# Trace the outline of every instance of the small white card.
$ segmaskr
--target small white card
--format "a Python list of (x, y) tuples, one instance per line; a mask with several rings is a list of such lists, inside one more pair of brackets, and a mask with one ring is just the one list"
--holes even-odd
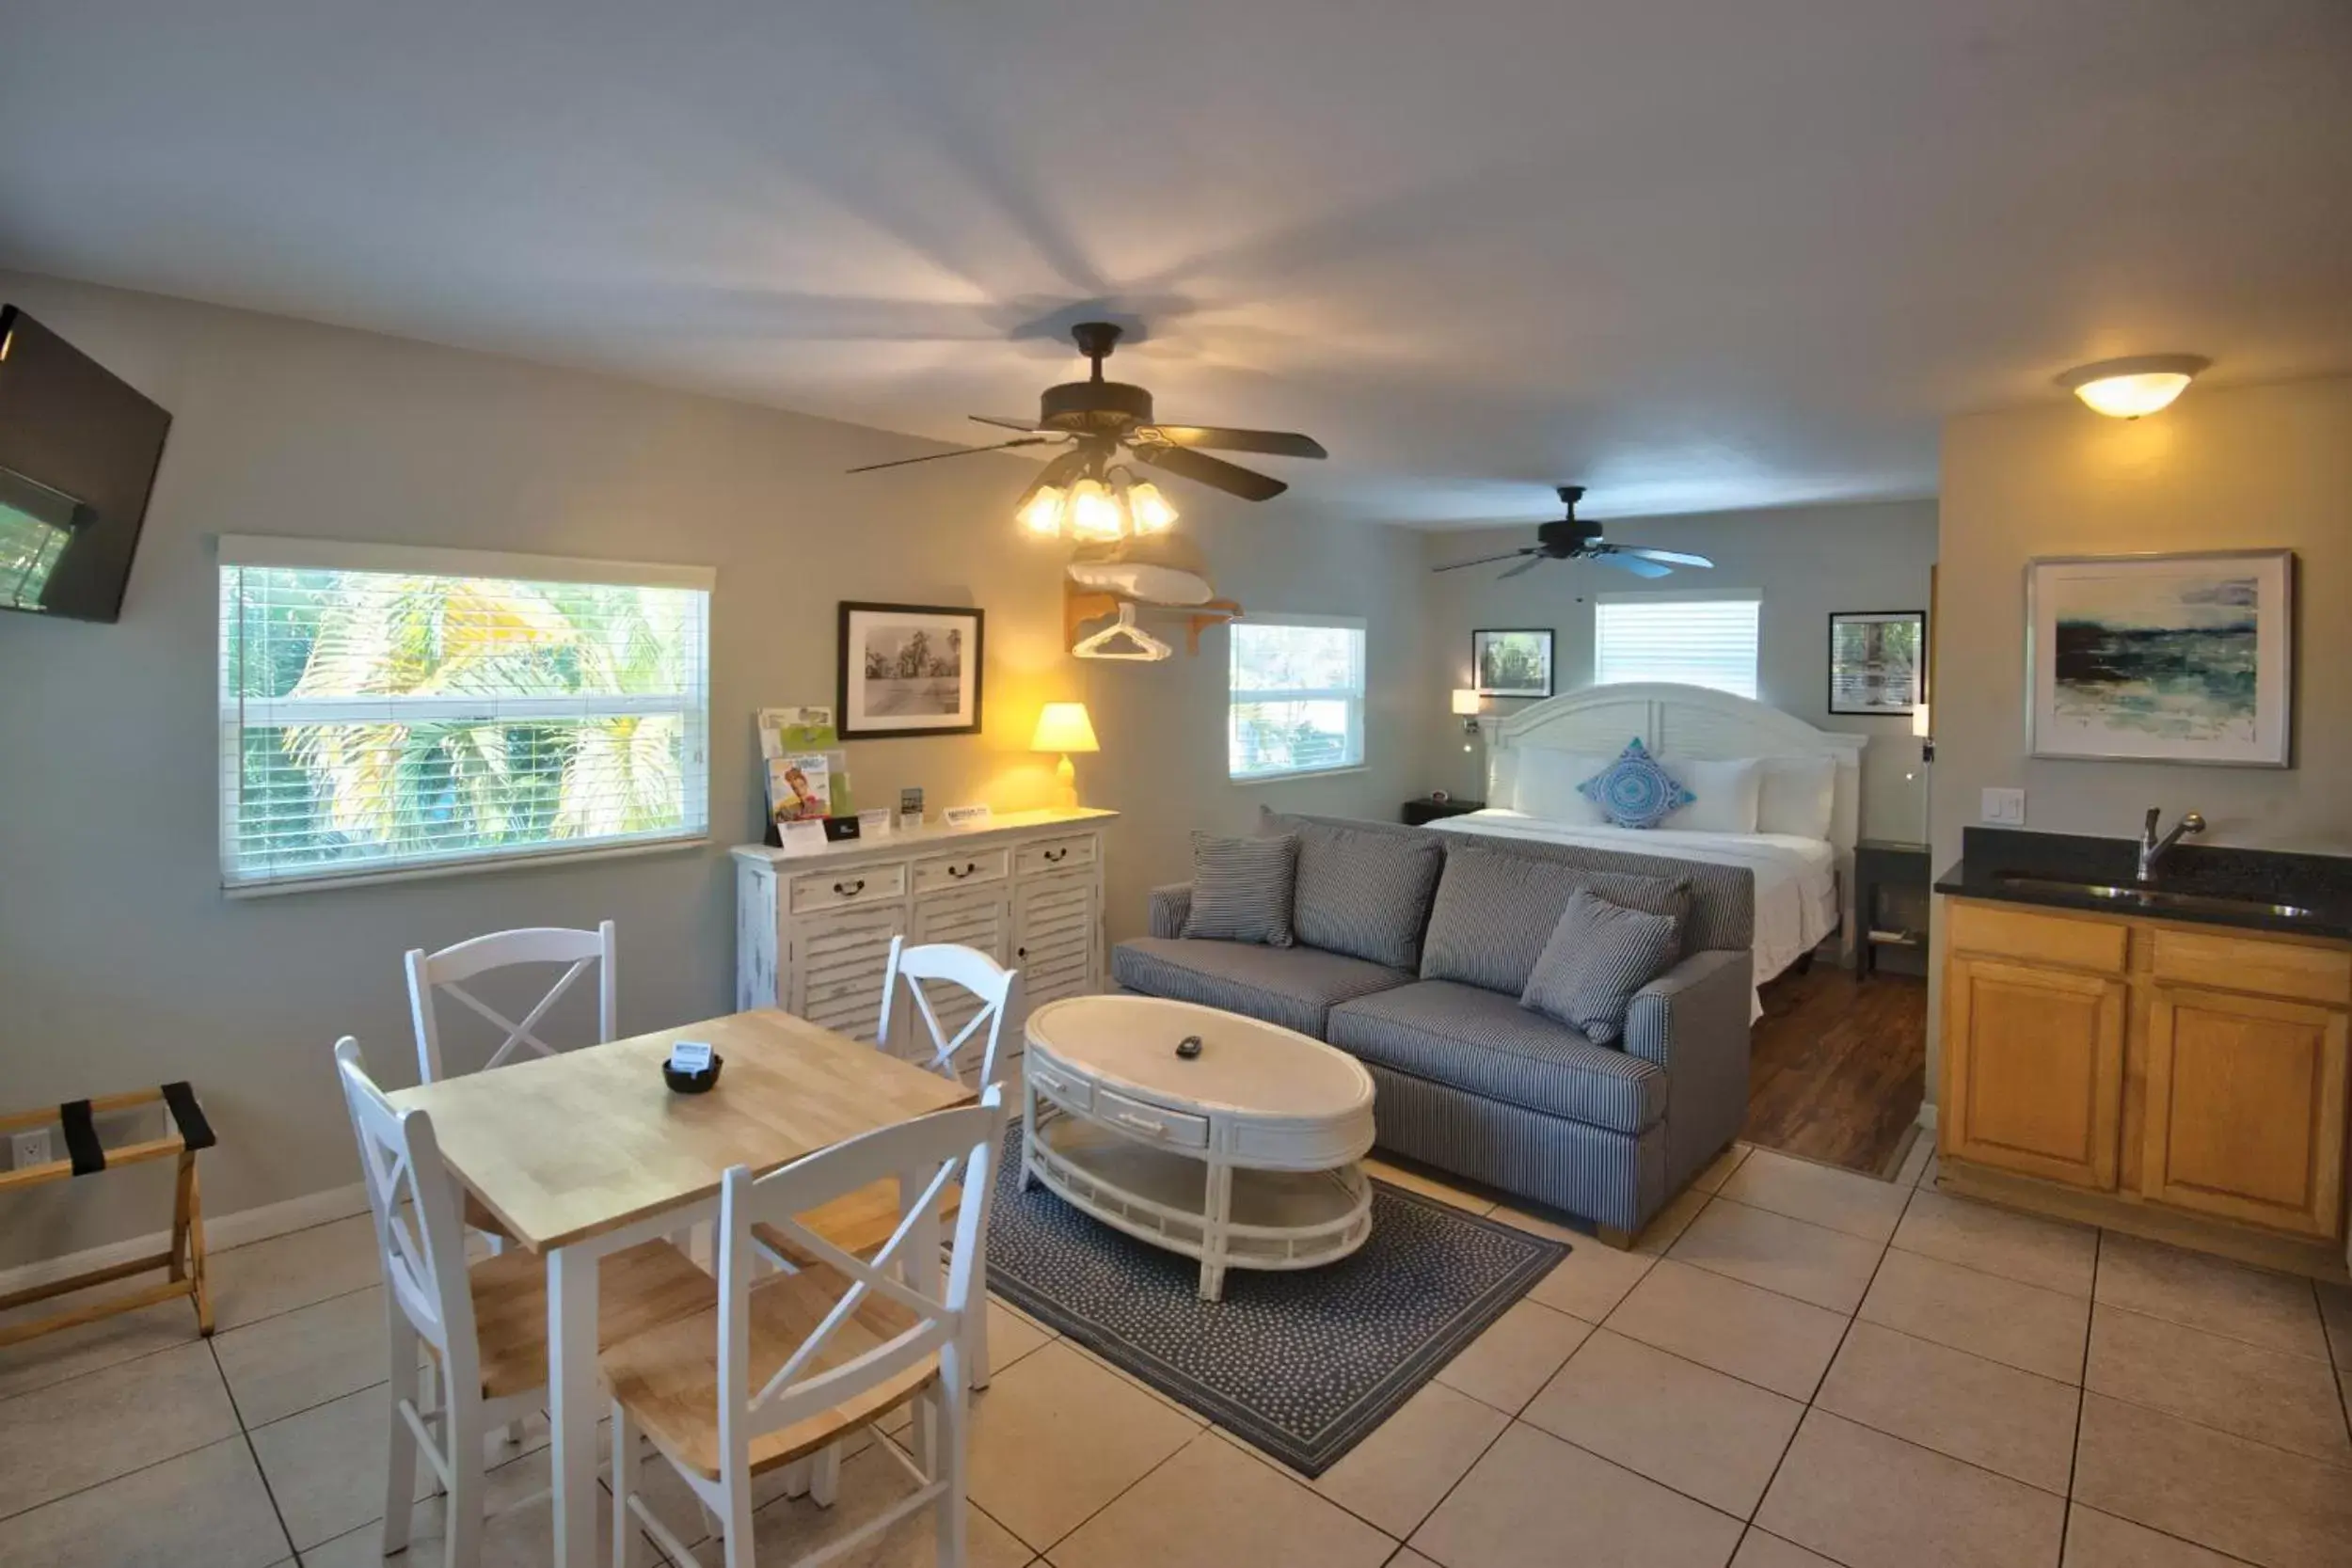
[(794, 856), (823, 853), (827, 844), (823, 820), (787, 821), (779, 824), (781, 847), (787, 856)]
[(669, 1058), (669, 1065), (674, 1071), (683, 1075), (700, 1075), (710, 1070), (714, 1049), (707, 1042), (679, 1040), (674, 1043)]
[(892, 831), (893, 813), (885, 808), (858, 811), (857, 818), (861, 837), (885, 836)]
[(917, 812), (909, 812), (902, 810), (898, 815), (896, 827), (899, 831), (910, 831), (922, 828), (926, 822), (925, 813)]
[(959, 830), (986, 826), (991, 819), (991, 808), (984, 803), (946, 808), (944, 814), (945, 824), (950, 829)]

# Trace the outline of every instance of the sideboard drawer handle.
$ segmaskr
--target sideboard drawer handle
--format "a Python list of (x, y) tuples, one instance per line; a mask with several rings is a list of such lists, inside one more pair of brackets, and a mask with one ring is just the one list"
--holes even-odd
[(1122, 1111), (1113, 1113), (1112, 1118), (1126, 1125), (1155, 1133), (1166, 1133), (1167, 1128), (1163, 1121), (1142, 1117)]
[(865, 879), (861, 879), (848, 883), (837, 881), (833, 885), (833, 891), (839, 896), (854, 896), (861, 892), (866, 884)]
[(1057, 863), (1066, 858), (1069, 852), (1067, 847), (1045, 850), (1042, 858), (1049, 863)]

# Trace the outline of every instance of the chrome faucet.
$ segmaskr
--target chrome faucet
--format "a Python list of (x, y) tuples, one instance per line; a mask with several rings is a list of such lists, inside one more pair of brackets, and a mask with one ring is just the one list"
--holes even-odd
[(2196, 811), (2185, 813), (2171, 830), (2159, 840), (2157, 829), (2161, 816), (2161, 807), (2150, 807), (2147, 813), (2138, 847), (2137, 879), (2143, 884), (2153, 881), (2157, 864), (2184, 835), (2202, 833), (2206, 827), (2205, 819)]

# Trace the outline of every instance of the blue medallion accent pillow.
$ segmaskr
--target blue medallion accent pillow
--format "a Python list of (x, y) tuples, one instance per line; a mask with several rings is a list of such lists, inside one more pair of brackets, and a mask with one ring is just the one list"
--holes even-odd
[(1638, 736), (1631, 739), (1622, 753), (1603, 770), (1577, 785), (1579, 793), (1597, 805), (1613, 824), (1623, 828), (1654, 829), (1672, 813), (1697, 799), (1654, 758)]

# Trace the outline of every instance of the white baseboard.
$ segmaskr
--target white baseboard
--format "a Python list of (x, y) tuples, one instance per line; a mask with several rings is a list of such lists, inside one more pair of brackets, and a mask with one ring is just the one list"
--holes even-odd
[[(365, 1212), (368, 1203), (364, 1183), (353, 1184), (219, 1216), (206, 1216), (204, 1227), (208, 1253), (256, 1242)], [(169, 1230), (160, 1230), (60, 1257), (37, 1260), (0, 1271), (0, 1295), (161, 1252), (169, 1245)]]
[(1917, 1126), (1932, 1132), (1937, 1127), (1937, 1108), (1934, 1103), (1923, 1101), (1915, 1119)]

